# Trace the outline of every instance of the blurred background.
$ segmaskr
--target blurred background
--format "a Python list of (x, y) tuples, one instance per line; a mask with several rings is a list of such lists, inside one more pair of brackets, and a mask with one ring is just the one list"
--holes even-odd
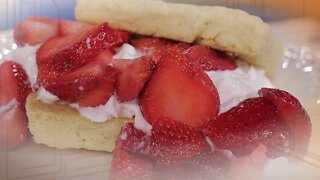
[[(239, 8), (244, 10), (251, 14), (257, 15), (266, 21), (277, 21), (290, 18), (301, 17), (311, 17), (320, 21), (320, 0), (168, 0), (166, 1), (194, 3), (201, 5), (220, 5), (235, 8)], [(31, 15), (42, 16), (46, 16), (60, 18), (74, 19), (73, 11), (75, 6), (76, 0), (0, 0), (0, 30), (3, 30), (11, 28), (22, 20)]]

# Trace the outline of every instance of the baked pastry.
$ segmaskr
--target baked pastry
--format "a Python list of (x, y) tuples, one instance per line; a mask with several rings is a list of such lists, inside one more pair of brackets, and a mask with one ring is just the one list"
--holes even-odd
[(111, 119), (105, 122), (100, 123), (96, 123), (80, 115), (76, 110), (71, 108), (67, 105), (59, 104), (48, 104), (38, 100), (36, 94), (30, 94), (27, 99), (26, 110), (29, 121), (29, 129), (35, 142), (44, 144), (48, 146), (63, 149), (71, 148), (78, 149), (85, 149), (99, 151), (105, 151), (112, 152), (115, 146), (115, 140), (118, 136), (121, 127), (128, 122), (133, 122), (133, 120), (127, 118)]
[[(35, 141), (55, 148), (81, 148), (92, 150), (114, 152), (110, 177), (114, 179), (155, 179), (159, 174), (168, 175), (169, 179), (178, 179), (190, 170), (190, 179), (218, 177), (230, 170), (230, 161), (239, 157), (249, 156), (261, 146), (264, 151), (261, 156), (272, 158), (283, 156), (292, 151), (306, 152), (311, 134), (310, 118), (297, 99), (286, 91), (269, 88), (272, 86), (262, 70), (236, 61), (239, 59), (265, 68), (270, 76), (274, 75), (274, 65), (278, 63), (282, 54), (282, 48), (278, 41), (273, 37), (269, 27), (259, 19), (237, 10), (232, 10), (220, 7), (201, 7), (144, 0), (132, 1), (94, 1), (90, 11), (84, 10), (84, 1), (79, 0), (77, 8), (77, 16), (79, 20), (100, 24), (96, 25), (64, 20), (55, 20), (43, 18), (31, 18), (24, 22), (25, 26), (18, 26), (15, 30), (16, 35), (25, 34), (25, 39), (16, 39), (19, 45), (39, 43), (39, 38), (32, 38), (43, 32), (40, 38), (41, 46), (37, 48), (34, 60), (38, 66), (36, 83), (27, 83), (27, 74), (20, 65), (10, 61), (3, 63), (0, 67), (6, 75), (12, 79), (10, 97), (6, 96), (9, 91), (0, 91), (0, 96), (7, 99), (0, 104), (10, 104), (11, 99), (15, 108), (26, 109), (29, 122), (29, 129)], [(58, 33), (49, 38), (45, 31), (38, 30), (42, 27), (51, 28)], [(142, 9), (146, 16), (142, 16), (138, 5), (143, 5)], [(178, 167), (178, 171), (171, 172), (172, 165)], [(193, 18), (185, 21), (186, 13)], [(153, 35), (157, 37), (146, 37), (140, 35)], [(29, 94), (32, 86), (35, 93)], [(165, 18), (167, 14), (175, 18)], [(4, 84), (4, 80), (0, 78), (0, 83)], [(102, 12), (99, 17), (95, 12)], [(111, 23), (100, 23), (105, 20)], [(239, 20), (232, 24), (233, 19)], [(29, 48), (25, 46), (17, 49)]]
[(139, 34), (150, 36), (166, 38), (184, 42), (195, 42), (199, 44), (208, 46), (212, 48), (234, 53), (238, 55), (240, 59), (265, 69), (269, 77), (273, 78), (278, 70), (280, 60), (283, 55), (283, 49), (281, 44), (273, 35), (270, 27), (258, 17), (250, 15), (243, 11), (223, 7), (207, 6), (199, 6), (187, 4), (182, 4), (168, 3), (161, 1), (139, 0), (124, 0), (120, 1), (114, 0), (109, 0), (107, 3), (103, 0), (97, 0), (89, 4), (84, 0), (78, 0), (76, 8), (76, 20), (84, 22), (98, 24), (107, 21), (113, 27)]

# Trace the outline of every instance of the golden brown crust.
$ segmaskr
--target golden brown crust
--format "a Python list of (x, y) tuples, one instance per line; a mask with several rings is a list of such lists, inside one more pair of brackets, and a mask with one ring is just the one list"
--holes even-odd
[(36, 98), (36, 94), (32, 94), (28, 96), (26, 104), (27, 115), (29, 120), (29, 128), (34, 140), (38, 143), (46, 145), (50, 147), (55, 147), (61, 149), (73, 148), (74, 149), (83, 149), (112, 152), (114, 148), (117, 137), (120, 131), (121, 126), (128, 122), (134, 121), (131, 119), (122, 118), (109, 120), (103, 123), (96, 123), (89, 120), (79, 114), (76, 110), (71, 108), (67, 105), (57, 104), (46, 104)]
[(109, 22), (111, 26), (139, 34), (166, 38), (188, 42), (194, 42), (205, 45), (213, 48), (231, 52), (238, 54), (241, 59), (265, 69), (270, 77), (274, 77), (276, 73), (283, 54), (283, 49), (281, 44), (273, 35), (269, 26), (258, 17), (250, 15), (243, 11), (214, 6), (199, 6), (183, 4), (167, 3), (162, 1), (146, 0), (94, 0), (89, 3), (85, 0), (77, 0), (76, 15), (77, 20), (96, 24), (104, 22)]

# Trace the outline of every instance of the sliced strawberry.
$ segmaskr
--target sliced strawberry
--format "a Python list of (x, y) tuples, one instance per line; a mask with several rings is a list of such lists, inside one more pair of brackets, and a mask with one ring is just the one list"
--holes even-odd
[(128, 59), (116, 59), (112, 61), (112, 66), (119, 70), (120, 71), (124, 71), (128, 66), (129, 65), (133, 62), (132, 60)]
[(267, 155), (270, 157), (275, 157), (283, 154), (283, 152), (287, 150), (289, 142), (289, 134), (288, 129), (282, 121), (281, 121), (279, 113), (277, 109), (270, 101), (265, 98), (258, 97), (245, 100), (227, 112), (220, 114), (217, 118), (210, 121), (206, 130), (205, 133), (218, 148), (230, 150), (237, 156), (243, 156), (251, 154), (258, 146), (259, 144), (263, 143), (268, 149)]
[(259, 92), (259, 95), (266, 98), (272, 102), (277, 108), (282, 118), (285, 123), (289, 128), (292, 134), (292, 139), (291, 150), (305, 153), (308, 147), (311, 135), (311, 123), (310, 118), (305, 110), (300, 103), (298, 99), (289, 93), (283, 90), (266, 88), (262, 88)]
[(168, 40), (160, 38), (146, 37), (144, 38), (136, 39), (132, 41), (133, 46), (138, 50), (143, 53), (150, 56), (155, 62), (158, 62), (161, 58), (161, 56), (165, 53), (166, 49), (170, 47), (175, 44), (173, 41)]
[(122, 31), (115, 30), (109, 27), (107, 23), (105, 23), (87, 32), (81, 32), (77, 34), (60, 37), (56, 37), (51, 39), (44, 44), (37, 52), (37, 62), (40, 71), (39, 76), (41, 81), (43, 76), (55, 72), (63, 73), (66, 72), (70, 72), (88, 63), (95, 59), (92, 57), (95, 57), (106, 49), (120, 46), (124, 43), (129, 41), (130, 34)]
[(72, 102), (79, 101), (79, 104), (84, 107), (89, 106), (95, 106), (106, 103), (115, 90), (115, 84), (118, 71), (114, 68), (110, 66), (104, 65), (96, 61), (84, 66), (72, 72), (57, 78), (47, 81), (46, 89), (51, 92), (62, 100)]
[(57, 35), (58, 31), (57, 32), (58, 21), (50, 18), (38, 17), (29, 17), (24, 21), (16, 26), (14, 29), (14, 38), (16, 42), (17, 43), (21, 45), (29, 44), (32, 45), (45, 42), (46, 41), (50, 38)]
[(192, 127), (202, 128), (206, 125), (210, 118), (217, 116), (219, 110), (220, 100), (216, 88), (211, 80), (203, 70), (189, 62), (177, 47), (174, 47), (169, 49), (167, 53), (162, 58), (161, 63), (158, 63), (145, 91), (140, 100), (141, 109), (146, 120), (153, 125), (156, 122), (162, 119), (167, 118), (176, 120)]
[[(109, 98), (114, 83), (115, 73), (116, 69), (106, 67), (111, 61), (111, 57), (113, 53), (112, 48), (120, 46), (125, 42), (128, 42), (131, 34), (110, 28), (107, 23), (105, 23), (88, 32), (82, 32), (78, 34), (61, 37), (55, 37), (46, 42), (37, 52), (37, 62), (39, 67), (38, 84), (46, 88), (50, 92), (63, 100), (73, 102), (77, 100), (82, 99), (80, 103), (84, 106), (91, 105), (89, 106), (100, 104)], [(98, 102), (98, 97), (94, 98), (93, 95), (85, 97), (88, 93), (95, 89), (101, 98)], [(96, 88), (106, 88), (108, 91), (99, 90)]]
[(108, 65), (112, 64), (112, 60), (114, 55), (115, 55), (115, 51), (111, 50), (112, 49), (107, 49), (105, 50), (96, 56), (93, 61), (98, 61), (103, 63), (104, 64)]
[(101, 85), (98, 85), (92, 90), (90, 92), (80, 99), (78, 101), (78, 105), (79, 103), (80, 107), (95, 107), (97, 106), (106, 104), (111, 96), (114, 94), (116, 85), (116, 81), (117, 71), (116, 72), (113, 68), (111, 71), (115, 71), (109, 74), (111, 75), (106, 78), (106, 77), (103, 78), (100, 84)]
[(223, 53), (209, 48), (204, 46), (197, 45), (189, 48), (185, 51), (185, 54), (188, 59), (189, 60), (200, 67), (205, 71), (220, 70), (233, 70), (237, 68), (237, 65), (234, 59), (233, 59), (229, 56)]
[(31, 86), (29, 82), (28, 77), (26, 73), (23, 69), (22, 66), (12, 61), (6, 61), (0, 65), (0, 106), (8, 104), (11, 100), (15, 99), (24, 106), (27, 95), (31, 92)]
[(184, 160), (192, 158), (197, 156), (202, 153), (211, 150), (208, 144), (206, 141), (204, 136), (201, 131), (195, 128), (188, 126), (176, 121), (169, 119), (159, 119), (158, 121), (154, 122), (151, 133), (151, 141), (150, 148), (152, 157), (157, 163), (165, 165), (169, 165), (182, 163)]
[(86, 32), (95, 27), (95, 26), (90, 24), (74, 21), (63, 19), (59, 19), (58, 24), (58, 31), (59, 35), (63, 36), (73, 34), (75, 34), (79, 32)]
[(0, 149), (12, 149), (17, 147), (21, 144), (27, 141), (29, 136), (28, 125), (28, 121), (25, 110), (24, 106), (20, 105), (14, 105), (14, 106), (4, 111), (1, 111), (1, 106), (0, 109)]
[(136, 39), (132, 41), (132, 45), (137, 49), (147, 54), (150, 54), (159, 49), (163, 48), (167, 48), (174, 44), (172, 41), (160, 38), (147, 37), (143, 37), (145, 38)]
[(120, 102), (124, 102), (133, 100), (138, 97), (142, 89), (144, 88), (145, 84), (149, 79), (151, 75), (153, 67), (154, 66), (152, 60), (147, 56), (142, 56), (144, 57), (137, 58), (122, 71), (120, 73), (117, 79), (117, 88), (116, 86), (117, 97)]
[(148, 155), (150, 152), (149, 153), (150, 136), (140, 130), (139, 130), (135, 128), (133, 123), (126, 123), (122, 128), (117, 140), (117, 147), (133, 153), (143, 154)]
[(155, 169), (152, 163), (148, 158), (130, 153), (120, 148), (116, 148), (114, 152), (113, 151), (113, 156), (111, 164), (111, 167), (109, 175), (109, 179), (112, 180), (149, 180), (154, 179), (155, 175)]

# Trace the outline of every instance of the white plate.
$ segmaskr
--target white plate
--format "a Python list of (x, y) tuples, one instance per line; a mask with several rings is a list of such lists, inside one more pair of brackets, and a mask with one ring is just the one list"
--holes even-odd
[[(320, 45), (320, 41), (319, 28), (317, 24), (311, 21), (299, 19), (276, 23), (272, 25), (276, 34), (285, 43), (285, 57), (280, 71), (277, 77), (274, 81), (274, 85), (279, 88), (287, 90), (299, 98), (310, 114), (313, 124), (313, 134), (309, 151), (315, 154), (320, 154), (320, 143), (318, 143), (320, 135), (320, 123), (319, 119), (320, 115), (320, 55), (319, 51)], [(32, 180), (41, 179), (107, 179), (111, 159), (111, 155), (107, 153), (81, 150), (59, 150), (36, 144), (31, 139), (27, 144), (14, 151), (8, 152), (0, 152), (0, 179), (28, 179)], [(296, 179), (320, 179), (320, 169), (314, 167), (302, 162), (292, 164), (288, 164), (283, 158), (276, 161), (271, 161), (264, 174), (263, 179), (283, 179), (287, 178)], [(13, 49), (17, 48), (12, 39), (12, 31), (0, 32), (0, 63), (3, 56), (8, 53)]]

